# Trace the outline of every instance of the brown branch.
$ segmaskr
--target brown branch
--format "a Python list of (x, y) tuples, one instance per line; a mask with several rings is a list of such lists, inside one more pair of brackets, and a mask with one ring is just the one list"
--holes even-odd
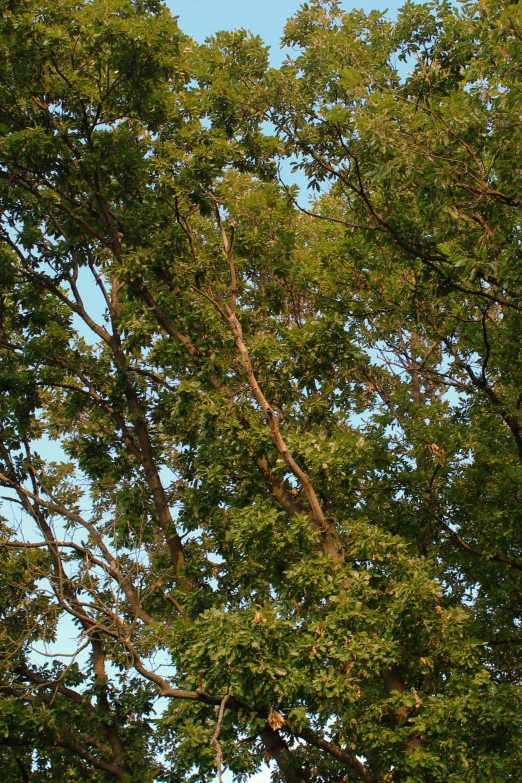
[(511, 432), (514, 438), (520, 460), (522, 460), (522, 431), (518, 418), (507, 411), (494, 389), (485, 377), (485, 366), (483, 363), (482, 373), (481, 377), (477, 376), (470, 364), (466, 362), (461, 358), (452, 342), (447, 338), (443, 336), (443, 341), (450, 352), (456, 365), (460, 367), (466, 372), (472, 383), (475, 387), (484, 393), (484, 394), (496, 408), (499, 414)]
[(45, 678), (40, 674), (32, 669), (24, 663), (16, 665), (15, 673), (35, 684), (37, 686), (43, 688), (49, 688), (74, 701), (82, 705), (90, 713), (95, 711), (94, 706), (86, 699), (84, 695), (67, 686), (61, 685), (59, 680), (49, 680)]
[[(190, 338), (179, 331), (157, 303), (151, 293), (141, 281), (130, 281), (129, 285), (139, 294), (150, 308), (158, 323), (168, 335), (176, 339), (187, 348), (189, 354), (192, 358), (201, 360), (201, 356)], [(302, 504), (297, 502), (278, 477), (274, 474), (269, 465), (267, 458), (264, 456), (256, 459), (257, 466), (262, 474), (266, 484), (273, 497), (284, 510), (291, 515), (298, 513), (308, 513), (306, 507)], [(228, 406), (234, 414), (244, 429), (249, 429), (250, 424), (243, 414), (234, 406), (233, 395), (229, 389), (221, 384), (214, 373), (209, 372), (208, 378), (211, 385), (214, 390), (224, 395)], [(140, 371), (130, 367), (129, 370), (149, 375), (148, 371)], [(161, 382), (161, 378), (153, 377), (157, 382)], [(225, 319), (228, 317), (220, 310)]]
[(346, 764), (357, 776), (362, 783), (374, 783), (374, 778), (366, 766), (358, 760), (356, 756), (345, 751), (330, 741), (319, 736), (312, 731), (306, 728), (291, 732), (296, 736), (304, 740), (311, 745), (325, 751), (331, 756)]
[(105, 650), (100, 635), (94, 632), (91, 636), (92, 660), (95, 679), (98, 687), (97, 692), (97, 697), (98, 707), (103, 717), (103, 724), (105, 733), (113, 751), (113, 760), (116, 765), (130, 772), (130, 770), (124, 762), (124, 747), (115, 724), (112, 719), (112, 709), (108, 698), (107, 685), (107, 677), (105, 667)]
[(187, 613), (184, 609), (179, 603), (179, 602), (170, 595), (166, 593), (164, 594), (162, 593), (163, 597), (170, 603), (171, 603), (181, 616), (182, 616), (184, 620), (188, 621), (189, 617)]
[(283, 777), (286, 783), (304, 783), (308, 780), (308, 776), (303, 769), (296, 765), (295, 761), (287, 743), (278, 731), (274, 730), (267, 724), (260, 735), (264, 745), (269, 755), (275, 760), (281, 771)]
[(472, 546), (463, 539), (446, 524), (442, 520), (438, 520), (449, 536), (453, 540), (463, 549), (469, 553), (487, 560), (491, 560), (502, 563), (518, 570), (522, 571), (522, 561), (513, 558), (505, 557), (501, 555), (491, 555)]
[(219, 783), (222, 783), (223, 768), (222, 765), (222, 750), (219, 738), (226, 705), (227, 702), (230, 698), (230, 694), (226, 694), (223, 698), (220, 705), (216, 727), (212, 740), (216, 748), (216, 757), (215, 761), (218, 774), (218, 779)]
[[(19, 484), (8, 479), (4, 474), (0, 473), (0, 481), (5, 485), (13, 488), (18, 492), (31, 499), (40, 506), (52, 513), (56, 513), (78, 523), (88, 530), (106, 559), (106, 563), (97, 558), (88, 550), (74, 542), (69, 542), (53, 540), (53, 546), (58, 549), (60, 547), (67, 547), (79, 552), (103, 569), (109, 576), (115, 580), (122, 590), (128, 601), (132, 612), (148, 626), (157, 621), (142, 608), (138, 599), (127, 580), (122, 574), (115, 559), (106, 546), (102, 538), (93, 525), (76, 513), (71, 511), (61, 504), (47, 501), (31, 492)], [(28, 548), (49, 547), (49, 540), (35, 543), (0, 541), (0, 546), (19, 548)]]
[(234, 256), (232, 250), (234, 235), (234, 226), (231, 224), (231, 235), (229, 240), (221, 217), (219, 201), (211, 194), (208, 194), (214, 203), (216, 219), (221, 236), (224, 253), (229, 265), (230, 278), (231, 282), (230, 295), (230, 311), (232, 315), (236, 312), (237, 295), (238, 291), (237, 286), (237, 276)]
[(84, 760), (95, 768), (108, 772), (118, 779), (123, 779), (127, 773), (126, 769), (114, 763), (107, 762), (100, 759), (95, 756), (80, 745), (72, 740), (60, 739), (56, 739), (55, 742), (56, 745), (70, 751)]
[(276, 446), (288, 467), (303, 488), (312, 509), (312, 516), (316, 529), (320, 532), (323, 551), (339, 561), (340, 557), (337, 545), (309, 477), (296, 462), (280, 431), (277, 413), (270, 405), (261, 389), (253, 370), (248, 350), (244, 342), (240, 323), (235, 314), (233, 312), (226, 318), (233, 336), (240, 356), (241, 362), (251, 388), (258, 403), (264, 412)]
[(142, 281), (133, 280), (128, 282), (129, 286), (140, 296), (150, 309), (154, 315), (158, 323), (165, 331), (169, 336), (174, 337), (183, 345), (185, 346), (190, 356), (196, 356), (197, 350), (189, 338), (177, 329), (156, 301), (152, 294)]

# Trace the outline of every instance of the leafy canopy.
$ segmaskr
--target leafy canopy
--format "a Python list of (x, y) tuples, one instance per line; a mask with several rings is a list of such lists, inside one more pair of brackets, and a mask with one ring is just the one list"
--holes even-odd
[[(497, 2), (406, 4), (394, 23), (378, 13), (345, 12), (335, 0), (307, 2), (288, 22), (283, 40), (293, 53), (279, 70), (269, 69), (267, 48), (249, 32), (218, 33), (201, 47), (182, 33), (168, 10), (154, 0), (3, 0), (0, 27), (0, 477), (5, 507), (1, 523), (0, 770), (10, 783), (211, 781), (226, 768), (241, 781), (270, 762), (274, 781), (334, 783), (499, 783), (516, 780), (522, 767), (520, 648), (522, 445), (521, 79), (522, 9)], [(280, 174), (290, 165), (309, 186), (309, 198)]]

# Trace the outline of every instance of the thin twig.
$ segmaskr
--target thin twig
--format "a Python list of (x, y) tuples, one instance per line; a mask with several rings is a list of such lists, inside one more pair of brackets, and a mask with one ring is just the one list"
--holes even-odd
[(222, 763), (222, 749), (219, 741), (219, 737), (225, 710), (226, 704), (230, 697), (230, 694), (226, 694), (223, 698), (220, 705), (217, 723), (215, 731), (212, 740), (216, 748), (216, 765), (218, 773), (218, 779), (219, 783), (222, 783), (223, 768)]

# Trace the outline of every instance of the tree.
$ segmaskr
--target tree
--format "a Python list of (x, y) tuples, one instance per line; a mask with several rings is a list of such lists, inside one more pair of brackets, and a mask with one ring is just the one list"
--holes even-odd
[[(245, 31), (218, 34), (201, 47), (183, 35), (164, 5), (126, 0), (13, 0), (2, 3), (0, 77), (1, 323), (0, 477), (6, 508), (1, 531), (0, 768), (8, 781), (210, 781), (226, 767), (240, 780), (272, 759), (274, 780), (461, 783), (517, 780), (522, 766), (520, 655), (522, 436), (520, 205), (522, 10), (489, 0), (460, 7), (444, 3), (405, 6), (393, 24), (378, 13), (344, 12), (337, 2), (314, 0), (289, 20), (283, 41), (296, 52), (278, 71), (270, 70), (263, 42)], [(303, 172), (315, 197), (304, 203), (296, 187), (279, 180), (281, 161)]]

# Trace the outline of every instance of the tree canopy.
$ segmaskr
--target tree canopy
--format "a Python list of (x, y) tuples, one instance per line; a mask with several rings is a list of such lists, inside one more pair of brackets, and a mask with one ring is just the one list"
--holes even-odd
[(227, 768), (239, 782), (269, 763), (274, 781), (284, 783), (507, 783), (521, 778), (522, 406), (522, 7), (499, 1), (407, 3), (393, 22), (378, 12), (344, 11), (337, 0), (311, 0), (288, 21), (282, 40), (291, 53), (280, 69), (271, 68), (263, 41), (246, 31), (220, 32), (201, 46), (182, 33), (170, 11), (155, 0), (1, 0), (0, 29), (0, 479), (4, 508), (0, 524), (0, 772), (8, 783), (210, 782)]

